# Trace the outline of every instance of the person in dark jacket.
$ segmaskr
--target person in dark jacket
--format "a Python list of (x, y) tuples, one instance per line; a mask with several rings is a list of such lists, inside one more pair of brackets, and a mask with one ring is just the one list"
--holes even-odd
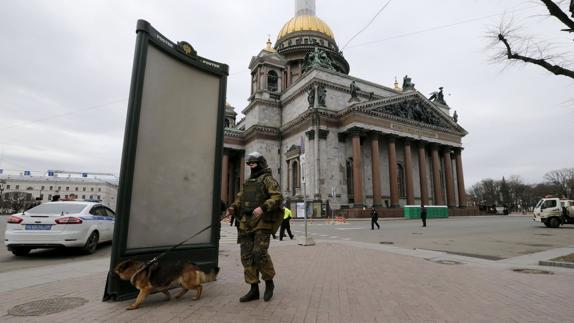
[(378, 221), (378, 215), (377, 211), (374, 206), (371, 209), (371, 230), (374, 230), (374, 225), (376, 225), (378, 229), (379, 231), (380, 229), (380, 227), (377, 221)]
[(427, 211), (424, 205), (421, 205), (421, 209), (420, 214), (423, 225), (421, 226), (426, 227)]
[(271, 170), (268, 166), (267, 162), (263, 155), (255, 151), (247, 155), (245, 160), (251, 171), (250, 177), (245, 181), (242, 191), (238, 193), (235, 200), (227, 210), (227, 215), (233, 215), (239, 223), (238, 232), (238, 242), (240, 246), (241, 261), (244, 268), (244, 281), (251, 286), (249, 291), (239, 299), (240, 303), (259, 299), (259, 275), (265, 282), (264, 301), (268, 301), (273, 297), (274, 285), (273, 280), (275, 272), (272, 260), (268, 252), (270, 241), (270, 236), (276, 232), (280, 225), (283, 218), (281, 207), (283, 199), (278, 182), (272, 176)]

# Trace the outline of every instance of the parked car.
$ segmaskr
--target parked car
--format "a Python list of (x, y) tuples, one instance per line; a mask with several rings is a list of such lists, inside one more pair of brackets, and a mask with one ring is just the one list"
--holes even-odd
[(5, 234), (5, 245), (15, 256), (23, 256), (28, 254), (32, 249), (41, 248), (78, 247), (87, 253), (94, 253), (99, 243), (112, 240), (115, 220), (115, 213), (107, 207), (99, 203), (80, 201), (60, 201), (44, 203), (20, 213), (8, 217)]

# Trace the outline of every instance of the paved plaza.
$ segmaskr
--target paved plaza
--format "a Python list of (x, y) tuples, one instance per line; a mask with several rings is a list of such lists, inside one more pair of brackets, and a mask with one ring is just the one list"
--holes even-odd
[[(219, 262), (221, 269), (218, 281), (206, 285), (201, 300), (192, 302), (190, 292), (180, 300), (163, 301), (163, 295), (154, 295), (148, 298), (140, 309), (133, 311), (124, 310), (132, 301), (101, 302), (109, 261), (108, 257), (0, 273), (0, 317), (3, 322), (285, 322), (574, 322), (574, 306), (570, 303), (574, 292), (574, 269), (537, 266), (538, 261), (558, 253), (574, 253), (574, 246), (570, 246), (497, 261), (421, 249), (340, 239), (316, 238), (314, 246), (300, 246), (296, 240), (273, 241), (270, 250), (277, 271), (275, 295), (270, 302), (256, 301), (240, 304), (237, 299), (247, 291), (248, 285), (244, 283), (238, 247), (234, 242), (234, 228), (223, 226)], [(81, 306), (51, 314), (42, 314), (42, 308), (36, 308), (38, 316), (17, 316), (26, 313), (26, 304), (33, 301), (65, 303), (72, 300), (80, 300)], [(296, 236), (303, 234), (297, 227)], [(516, 272), (517, 268), (531, 273)]]

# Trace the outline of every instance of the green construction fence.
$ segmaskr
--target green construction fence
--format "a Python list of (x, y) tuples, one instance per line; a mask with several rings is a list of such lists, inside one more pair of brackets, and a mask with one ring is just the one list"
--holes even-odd
[[(436, 206), (425, 206), (427, 213), (427, 218), (448, 218), (448, 210), (447, 206)], [(420, 219), (420, 205), (406, 205), (403, 209), (403, 213), (405, 218), (410, 219)]]

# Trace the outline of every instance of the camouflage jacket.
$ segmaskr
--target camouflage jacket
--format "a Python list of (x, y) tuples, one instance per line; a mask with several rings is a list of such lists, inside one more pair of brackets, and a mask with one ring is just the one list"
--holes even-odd
[(250, 178), (245, 182), (255, 180), (261, 185), (265, 195), (260, 206), (264, 213), (260, 217), (254, 220), (252, 214), (242, 214), (244, 210), (244, 192), (242, 191), (238, 193), (234, 201), (230, 207), (233, 208), (235, 217), (239, 222), (239, 229), (244, 231), (269, 230), (275, 232), (280, 224), (283, 217), (283, 213), (281, 210), (281, 204), (283, 199), (279, 185), (276, 180), (272, 177), (270, 168), (266, 168), (256, 177)]

